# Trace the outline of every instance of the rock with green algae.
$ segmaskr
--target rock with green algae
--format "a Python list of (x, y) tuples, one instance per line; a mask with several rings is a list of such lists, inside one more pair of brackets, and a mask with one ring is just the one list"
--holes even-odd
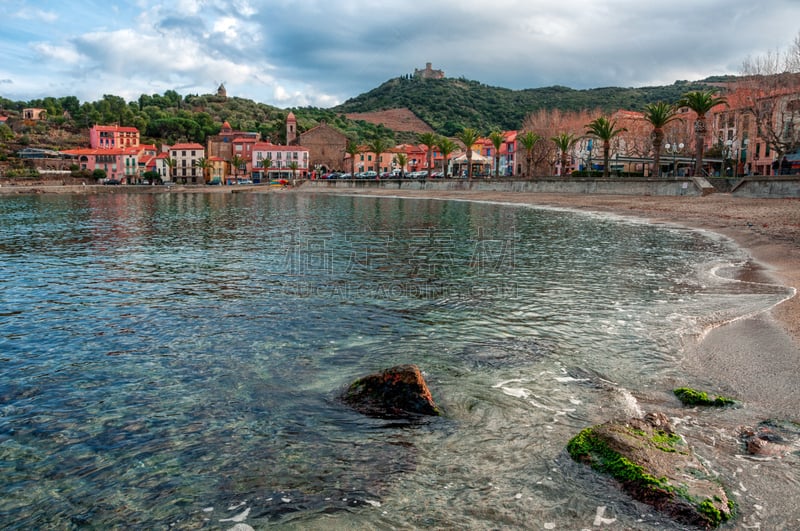
[(626, 422), (610, 422), (583, 430), (568, 443), (567, 449), (571, 457), (576, 461), (587, 464), (597, 471), (610, 475), (619, 481), (623, 489), (637, 500), (648, 504), (679, 522), (704, 528), (713, 528), (732, 518), (734, 514), (734, 503), (728, 497), (723, 487), (692, 453), (681, 437), (674, 433), (665, 415), (653, 412), (642, 419), (631, 419)]
[(673, 389), (673, 392), (676, 396), (684, 405), (693, 406), (708, 406), (723, 407), (735, 404), (736, 402), (732, 399), (722, 396), (718, 396), (714, 398), (710, 398), (706, 392), (686, 387)]
[(414, 365), (400, 365), (357, 379), (347, 388), (342, 396), (343, 401), (358, 411), (366, 415), (377, 417), (405, 417), (419, 415), (440, 416), (441, 412), (435, 402), (418, 366)]

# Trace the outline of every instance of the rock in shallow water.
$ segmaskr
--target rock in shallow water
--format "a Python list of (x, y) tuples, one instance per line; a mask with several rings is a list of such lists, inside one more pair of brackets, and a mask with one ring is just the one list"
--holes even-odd
[(415, 365), (400, 365), (358, 379), (347, 388), (342, 397), (343, 401), (364, 415), (386, 418), (405, 417), (419, 415), (428, 415), (437, 416), (441, 415), (441, 411), (434, 402), (432, 396), (419, 368)]
[(623, 489), (636, 499), (650, 505), (679, 522), (706, 528), (715, 527), (732, 517), (734, 504), (729, 500), (723, 487), (712, 476), (679, 436), (674, 433), (666, 417), (661, 413), (648, 414), (644, 419), (633, 418), (625, 422), (611, 422), (585, 429), (568, 443), (567, 449), (574, 460), (587, 464), (597, 471), (609, 474), (619, 481)]

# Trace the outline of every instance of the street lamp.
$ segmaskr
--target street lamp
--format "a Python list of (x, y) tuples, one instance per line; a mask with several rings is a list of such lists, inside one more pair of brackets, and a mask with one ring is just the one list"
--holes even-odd
[(666, 143), (665, 146), (666, 153), (672, 154), (673, 163), (672, 166), (673, 177), (677, 177), (676, 158), (677, 153), (681, 152), (685, 147), (683, 143), (674, 144)]

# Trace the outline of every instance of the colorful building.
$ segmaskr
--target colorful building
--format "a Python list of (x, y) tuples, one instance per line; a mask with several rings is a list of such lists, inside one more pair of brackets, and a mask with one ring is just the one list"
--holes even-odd
[(203, 169), (197, 165), (199, 160), (205, 158), (205, 150), (203, 146), (197, 143), (180, 143), (170, 147), (168, 151), (169, 157), (174, 163), (170, 173), (170, 181), (185, 184), (200, 184), (204, 183)]
[(96, 149), (109, 149), (135, 147), (139, 146), (140, 142), (140, 134), (137, 128), (114, 125), (94, 125), (89, 131), (90, 147)]
[(269, 142), (257, 142), (252, 147), (252, 157), (250, 161), (253, 171), (254, 180), (265, 182), (283, 178), (305, 178), (309, 177), (310, 159), (309, 150), (302, 146), (294, 145), (287, 146), (273, 144)]

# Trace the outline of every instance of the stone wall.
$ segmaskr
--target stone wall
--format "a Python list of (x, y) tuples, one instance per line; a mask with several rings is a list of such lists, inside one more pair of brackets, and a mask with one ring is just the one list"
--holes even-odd
[(760, 177), (746, 177), (733, 186), (731, 191), (732, 195), (740, 197), (757, 198), (796, 198), (800, 197), (800, 176), (764, 176)]
[(696, 179), (690, 178), (674, 180), (658, 179), (611, 179), (577, 178), (571, 179), (548, 178), (532, 180), (469, 180), (463, 179), (407, 180), (324, 180), (308, 181), (302, 186), (316, 188), (371, 188), (454, 191), (460, 190), (553, 193), (569, 193), (668, 196), (699, 196), (709, 194), (713, 189), (705, 179), (700, 178)]

